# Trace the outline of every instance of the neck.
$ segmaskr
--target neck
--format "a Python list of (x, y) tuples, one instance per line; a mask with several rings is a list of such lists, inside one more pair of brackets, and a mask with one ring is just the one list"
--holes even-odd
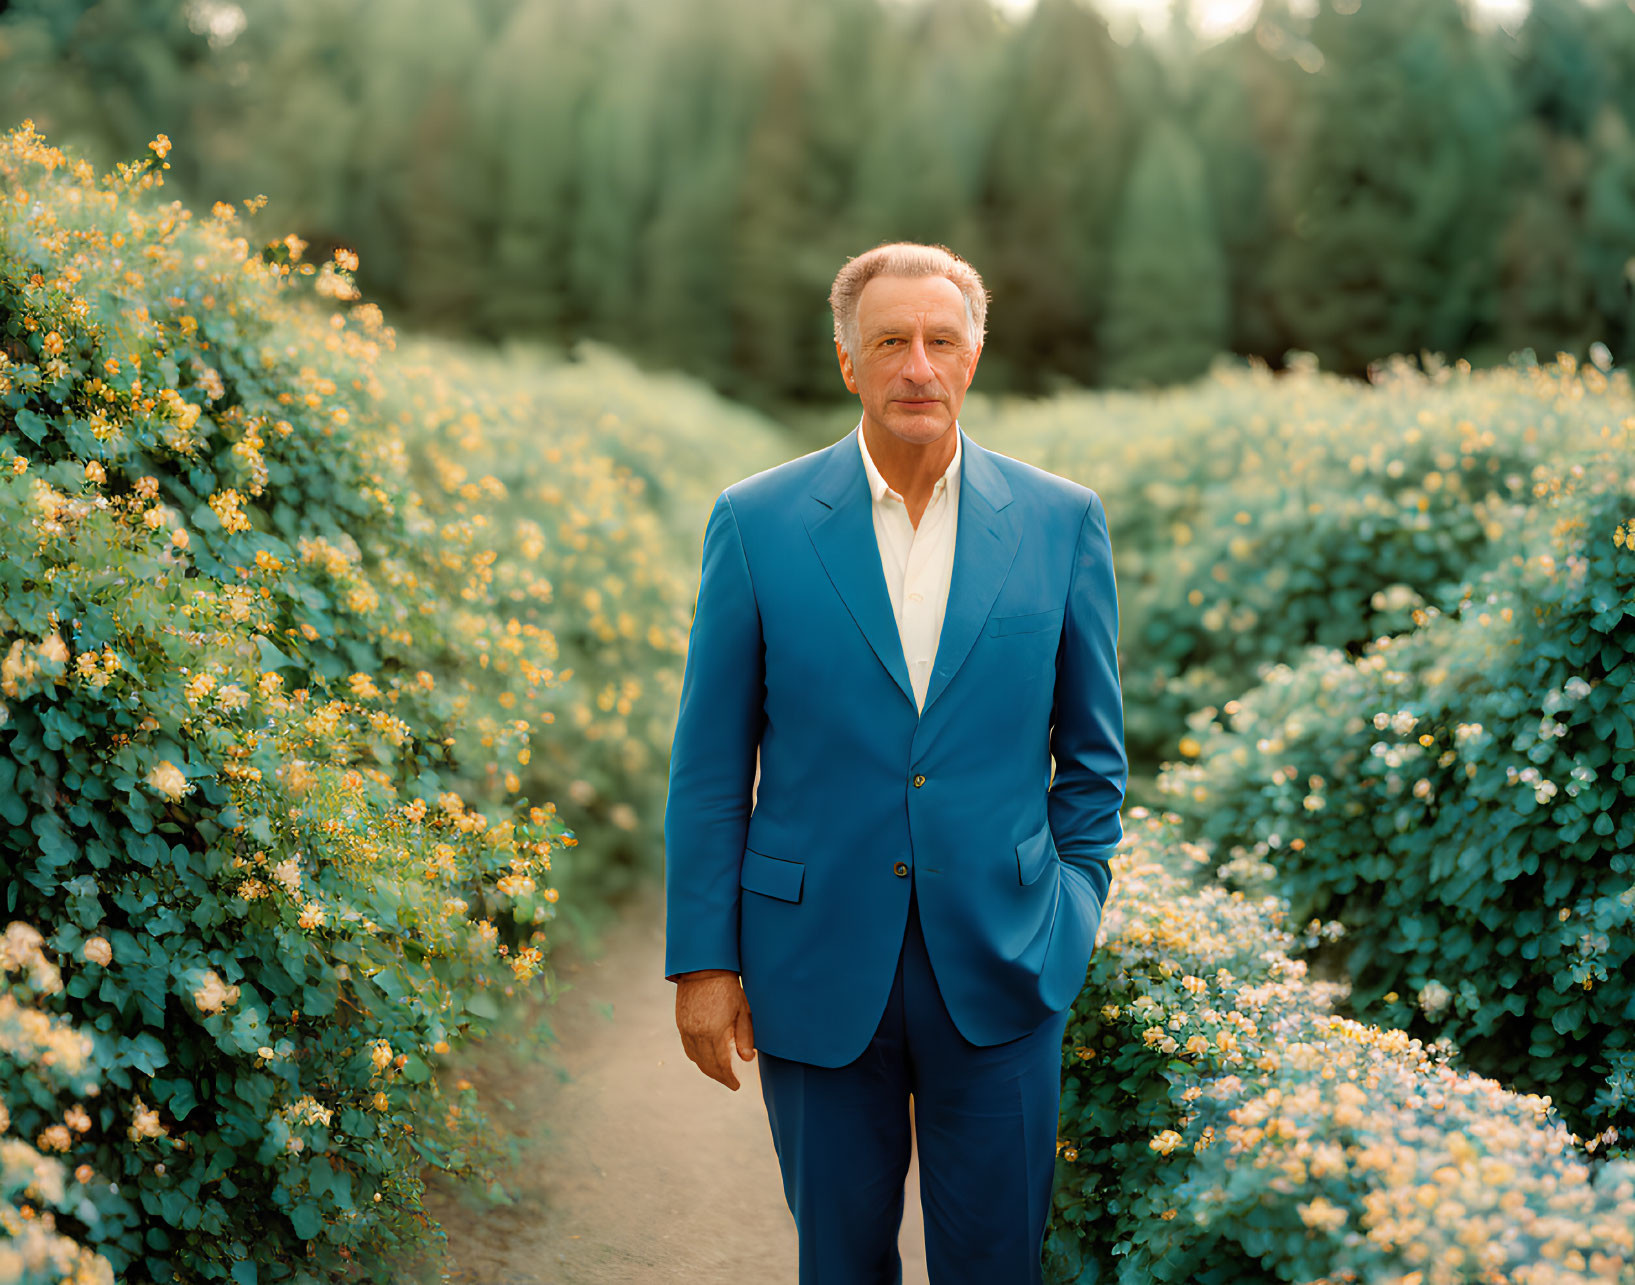
[(870, 456), (885, 482), (903, 498), (911, 512), (923, 509), (937, 480), (948, 468), (954, 456), (958, 442), (958, 424), (956, 420), (940, 437), (924, 443), (910, 442), (876, 424), (865, 413), (861, 429)]

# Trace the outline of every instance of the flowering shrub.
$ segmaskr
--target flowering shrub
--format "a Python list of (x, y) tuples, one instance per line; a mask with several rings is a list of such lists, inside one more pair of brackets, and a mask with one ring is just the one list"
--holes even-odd
[(13, 1116), (5, 1095), (0, 1095), (0, 1269), (2, 1285), (113, 1285), (112, 1264), (57, 1228), (58, 1212), (94, 1222), (95, 1210), (79, 1195), (60, 1155), (70, 1149), (75, 1136), (93, 1128), (90, 1115), (81, 1098), (95, 1099), (99, 1091), (95, 1041), (42, 1008), (41, 1001), (63, 989), (60, 971), (42, 950), (42, 935), (29, 924), (13, 920), (0, 937), (0, 1066), (6, 1067), (0, 1078), (13, 1102), (60, 1112), (54, 1122), (40, 1129), (32, 1142), (12, 1132)]
[[(505, 764), (508, 786), (557, 799), (578, 840), (553, 875), (567, 902), (584, 914), (662, 871), (664, 796), (684, 658), (696, 592), (704, 520), (720, 489), (739, 475), (772, 465), (785, 453), (779, 433), (762, 419), (722, 401), (685, 378), (643, 375), (606, 348), (582, 344), (575, 362), (552, 362), (531, 345), (511, 344), (496, 352), (445, 340), (400, 340), (380, 412), (399, 426), (412, 460), (411, 478), (444, 529), (477, 538), (491, 562), (459, 593), (478, 634), (483, 677), (520, 687), (529, 723), (557, 724), (563, 731), (521, 751), (524, 765)], [(508, 690), (498, 697), (472, 687), (474, 726), (484, 736), (502, 738), (518, 711)], [(522, 643), (535, 635), (547, 644), (559, 681), (547, 681)]]
[(1334, 1013), (1344, 986), (1307, 979), (1307, 964), (1289, 951), (1335, 934), (1337, 924), (1313, 924), (1299, 936), (1286, 929), (1287, 905), (1191, 878), (1211, 858), (1185, 837), (1177, 816), (1130, 809), (1095, 955), (1067, 1027), (1054, 1217), (1047, 1241), (1047, 1280), (1240, 1284), (1281, 1281), (1458, 1283), (1481, 1281), (1626, 1284), (1635, 1280), (1635, 1162), (1589, 1156), (1556, 1116), (1549, 1098), (1517, 1094), (1453, 1066), (1451, 1045), (1426, 1046), (1403, 1031), (1364, 1025)]
[(1071, 394), (1018, 405), (973, 400), (961, 421), (984, 443), (1094, 487), (1106, 501), (1118, 569), (1121, 660), (1128, 746), (1134, 763), (1156, 766), (1196, 750), (1184, 717), (1199, 706), (1219, 707), (1257, 682), (1259, 669), (1315, 644), (1354, 652), (1377, 635), (1410, 627), (1416, 609), (1456, 598), (1476, 573), (1508, 552), (1507, 535), (1537, 498), (1530, 481), (1534, 467), (1598, 444), (1604, 429), (1629, 413), (1628, 378), (1568, 360), (1559, 365), (1472, 371), (1464, 363), (1426, 375), (1398, 362), (1367, 386), (1301, 367), (1275, 377), (1263, 368), (1220, 368), (1208, 379), (1154, 394)]
[(1635, 736), (1630, 691), (1635, 675), (1629, 641), (1635, 606), (1635, 476), (1630, 467), (1634, 414), (1611, 433), (1604, 453), (1536, 468), (1530, 481), (1541, 499), (1530, 523), (1515, 533), (1515, 555), (1486, 574), (1451, 615), (1426, 608), (1415, 631), (1378, 640), (1354, 661), (1325, 649), (1270, 672), (1265, 684), (1223, 707), (1220, 724), (1197, 719), (1203, 758), (1169, 770), (1160, 786), (1236, 875), (1267, 866), (1298, 917), (1337, 918), (1347, 926), (1355, 1013), (1456, 1041), (1475, 1067), (1518, 1088), (1553, 1094), (1568, 1121), (1582, 1131), (1635, 1125), (1635, 1039), (1628, 1028), (1635, 985)]
[(505, 569), (481, 512), (460, 520), (414, 490), (402, 432), (381, 413), (393, 337), (371, 305), (352, 302), (346, 255), (319, 267), (300, 263), (296, 242), (252, 254), (224, 205), (203, 220), (145, 195), (162, 177), (151, 158), (101, 178), (22, 128), (0, 140), (0, 838), (5, 912), (38, 925), (62, 972), (61, 1015), (100, 1044), (101, 1092), (81, 1107), (58, 1095), (38, 1061), (0, 1059), (0, 1096), (20, 1137), (52, 1139), (74, 1180), (56, 1207), (58, 1228), (130, 1279), (317, 1281), (360, 1272), (387, 1280), (399, 1249), (431, 1236), (419, 1198), (423, 1166), (469, 1174), (494, 1151), (472, 1097), (446, 1103), (433, 1065), (500, 1012), (494, 993), (541, 976), (557, 897), (551, 859), (577, 842), (552, 803), (530, 805), (518, 775), (553, 682), (554, 643), (491, 596), (494, 579), (547, 599), (544, 577)]

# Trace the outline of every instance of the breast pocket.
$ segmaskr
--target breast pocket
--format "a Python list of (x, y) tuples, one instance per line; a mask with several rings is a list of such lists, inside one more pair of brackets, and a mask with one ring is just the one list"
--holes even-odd
[(990, 617), (986, 630), (987, 636), (992, 637), (1043, 632), (1060, 626), (1064, 613), (1064, 608), (1059, 607), (1050, 610)]

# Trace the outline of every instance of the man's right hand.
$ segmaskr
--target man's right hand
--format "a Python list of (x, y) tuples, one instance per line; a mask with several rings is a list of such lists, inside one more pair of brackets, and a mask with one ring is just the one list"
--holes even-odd
[(735, 971), (714, 969), (679, 975), (676, 980), (676, 1020), (686, 1054), (707, 1075), (736, 1091), (741, 1086), (730, 1060), (734, 1043), (742, 1060), (753, 1060), (755, 1053), (750, 1007)]

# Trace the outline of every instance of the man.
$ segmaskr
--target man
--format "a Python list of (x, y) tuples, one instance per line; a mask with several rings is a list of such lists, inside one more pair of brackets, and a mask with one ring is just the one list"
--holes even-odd
[(1037, 1283), (1054, 1170), (1063, 1030), (1095, 945), (1126, 782), (1114, 574), (1103, 504), (1092, 490), (977, 445), (957, 422), (985, 337), (987, 293), (973, 268), (944, 247), (892, 242), (847, 261), (831, 290), (838, 364), (863, 409), (859, 427), (835, 444), (733, 484), (718, 497), (705, 529), (702, 577), (684, 673), (666, 809), (667, 977), (677, 983), (677, 1023), (687, 1055), (707, 1074), (737, 1090), (729, 1052), (761, 1057), (760, 1080), (787, 1199), (798, 1226), (801, 1285), (864, 1285), (901, 1281), (898, 1242), (911, 1144), (908, 1098), (912, 1096), (932, 1285)]

